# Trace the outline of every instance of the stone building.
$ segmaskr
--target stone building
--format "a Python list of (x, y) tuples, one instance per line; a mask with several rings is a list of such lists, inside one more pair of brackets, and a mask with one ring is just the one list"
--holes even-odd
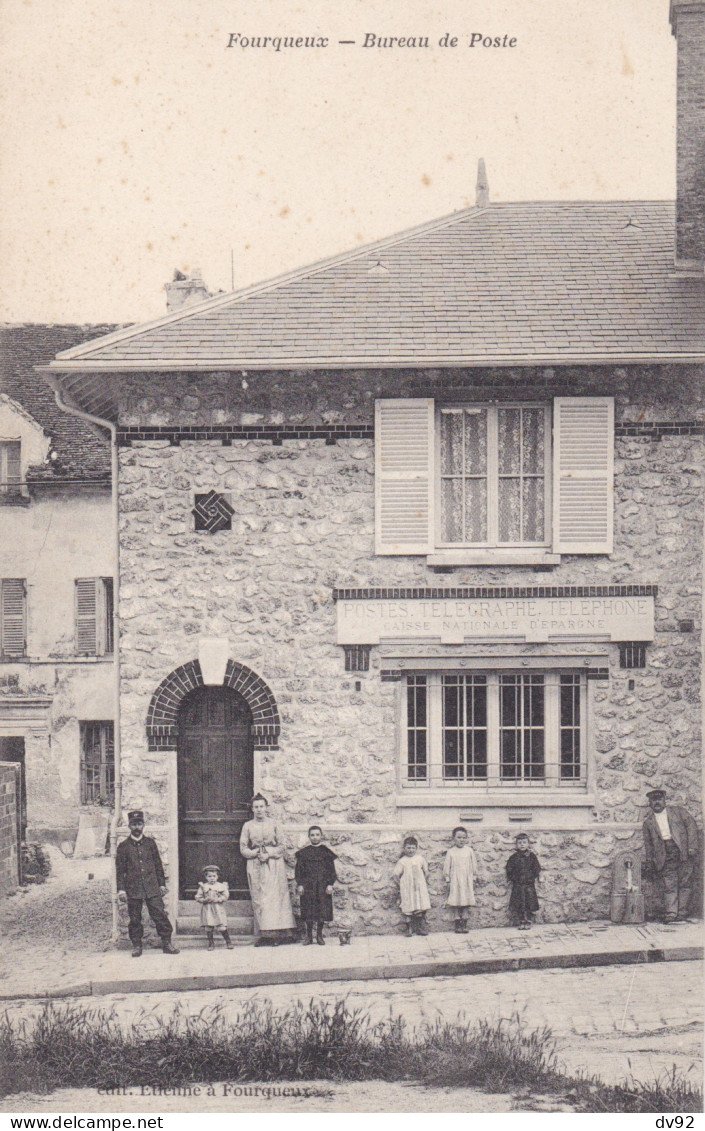
[(528, 831), (544, 867), (542, 913), (551, 920), (606, 916), (611, 862), (617, 850), (637, 845), (647, 789), (664, 782), (672, 797), (698, 812), (701, 787), (702, 460), (705, 297), (702, 190), (705, 4), (674, 0), (671, 15), (680, 55), (678, 202), (490, 203), (482, 183), (476, 207), (232, 295), (222, 295), (60, 354), (46, 373), (68, 403), (114, 425), (119, 454), (122, 807), (142, 806), (168, 860), (173, 914), (181, 913), (206, 857), (222, 864), (238, 897), (247, 896), (237, 839), (253, 786), (268, 795), (294, 849), (313, 820), (322, 824), (339, 857), (338, 920), (362, 931), (393, 930), (399, 918), (391, 873), (404, 833), (414, 830), (431, 865), (432, 924), (447, 924), (440, 867), (454, 825), (465, 823), (485, 874), (474, 922), (506, 922), (504, 862), (518, 830)]
[(35, 370), (37, 364), (48, 361), (57, 352), (113, 327), (16, 325), (1, 328), (0, 346), (0, 761), (20, 762), (22, 787), (22, 822), (25, 838), (74, 842), (81, 815), (88, 816), (99, 804), (107, 816), (113, 792), (115, 691), (112, 612), (115, 553), (111, 501), (111, 458), (108, 434), (61, 411), (50, 388)]

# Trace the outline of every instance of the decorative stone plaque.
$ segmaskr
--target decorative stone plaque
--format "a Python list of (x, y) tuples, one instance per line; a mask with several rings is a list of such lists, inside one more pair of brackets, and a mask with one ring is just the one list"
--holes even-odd
[(232, 517), (235, 509), (230, 505), (230, 496), (213, 490), (207, 493), (195, 495), (195, 504), (193, 512), (195, 522), (194, 529), (212, 534), (224, 530), (230, 530)]
[(654, 639), (654, 598), (649, 596), (600, 597), (568, 598), (428, 599), (338, 599), (337, 604), (337, 644), (378, 644), (383, 641), (434, 640), (446, 645), (477, 641), (554, 642), (569, 640), (606, 641), (649, 641)]

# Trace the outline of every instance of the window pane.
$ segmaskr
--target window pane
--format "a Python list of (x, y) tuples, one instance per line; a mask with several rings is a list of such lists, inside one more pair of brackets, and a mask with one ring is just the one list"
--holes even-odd
[(526, 478), (523, 483), (522, 491), (523, 519), (523, 542), (539, 542), (544, 540), (545, 534), (544, 503), (545, 490), (543, 478)]
[(412, 676), (407, 678), (407, 771), (409, 780), (425, 780), (427, 773), (427, 685), (426, 676)]
[(500, 475), (518, 475), (521, 469), (520, 461), (521, 443), (521, 408), (499, 408), (498, 413), (498, 458)]
[(487, 681), (485, 675), (443, 675), (443, 778), (458, 780), (484, 780), (487, 776)]
[(545, 772), (545, 697), (544, 676), (540, 674), (519, 673), (500, 675), (500, 769), (502, 780), (542, 780)]
[(463, 777), (460, 747), (460, 736), (458, 731), (448, 730), (444, 730), (444, 777), (457, 779)]
[(485, 476), (487, 468), (487, 409), (482, 409), (481, 411), (464, 412), (465, 428), (465, 473)]
[(472, 543), (487, 542), (487, 490), (486, 479), (467, 479), (465, 485), (466, 494), (465, 503), (465, 541)]
[(499, 479), (498, 507), (499, 541), (504, 543), (521, 541), (520, 483), (519, 478), (505, 479)]
[(441, 536), (443, 542), (458, 543), (463, 542), (463, 485), (461, 479), (447, 479), (442, 481), (441, 488)]
[(544, 429), (545, 413), (543, 408), (524, 408), (522, 412), (522, 466), (524, 474), (544, 474)]
[(463, 426), (464, 414), (462, 410), (452, 411), (444, 410), (441, 414), (441, 473), (446, 474), (461, 475), (463, 467)]
[(580, 677), (576, 675), (562, 675), (560, 681), (560, 776), (562, 780), (574, 780), (580, 778)]

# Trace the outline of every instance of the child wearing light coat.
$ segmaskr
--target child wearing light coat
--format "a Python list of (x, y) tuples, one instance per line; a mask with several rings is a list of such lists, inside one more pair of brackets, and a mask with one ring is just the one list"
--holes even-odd
[(453, 844), (446, 854), (443, 871), (445, 880), (450, 884), (447, 904), (454, 916), (454, 928), (456, 933), (468, 933), (467, 921), (470, 908), (476, 905), (474, 882), (478, 877), (476, 855), (468, 843), (468, 835), (465, 827), (459, 826), (453, 830)]
[(425, 921), (426, 913), (431, 907), (427, 884), (428, 868), (425, 858), (418, 852), (418, 843), (415, 837), (407, 837), (403, 843), (403, 852), (393, 872), (399, 883), (401, 911), (405, 919), (405, 932), (409, 938), (415, 933), (422, 935), (428, 935), (428, 928)]
[(214, 933), (216, 929), (220, 932), (226, 945), (227, 949), (233, 949), (234, 945), (230, 937), (225, 906), (229, 899), (229, 888), (227, 882), (219, 880), (219, 866), (209, 864), (203, 869), (204, 879), (200, 882), (194, 897), (201, 906), (201, 925), (205, 927), (207, 938), (207, 950), (215, 950)]

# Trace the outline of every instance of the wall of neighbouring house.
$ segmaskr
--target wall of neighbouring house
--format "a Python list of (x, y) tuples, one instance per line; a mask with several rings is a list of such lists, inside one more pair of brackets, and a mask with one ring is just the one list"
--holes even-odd
[[(120, 467), (123, 781), (125, 808), (142, 805), (172, 867), (175, 853), (173, 806), (175, 756), (148, 749), (144, 722), (154, 690), (172, 670), (197, 657), (200, 636), (228, 637), (232, 659), (253, 669), (274, 692), (282, 722), (279, 749), (255, 753), (256, 785), (271, 797), (293, 848), (312, 818), (324, 825), (340, 857), (339, 915), (359, 930), (392, 929), (398, 918), (391, 874), (405, 820), (396, 806), (399, 684), (382, 682), (374, 647), (369, 672), (345, 673), (342, 648), (335, 643), (334, 587), (656, 585), (656, 635), (643, 670), (621, 670), (617, 645), (609, 646), (610, 681), (593, 685), (596, 809), (575, 829), (553, 829), (543, 821), (531, 834), (545, 869), (542, 900), (546, 917), (579, 919), (607, 913), (612, 855), (637, 843), (647, 788), (664, 782), (673, 798), (699, 811), (701, 748), (700, 671), (702, 545), (702, 449), (703, 371), (695, 367), (622, 368), (249, 374), (245, 390), (239, 375), (135, 375), (121, 405)], [(557, 395), (612, 395), (616, 397), (615, 546), (612, 556), (567, 556), (547, 575), (525, 567), (462, 567), (441, 578), (429, 570), (424, 557), (375, 557), (373, 406), (376, 397), (419, 396), (476, 399), (548, 398)], [(470, 832), (486, 878), (475, 921), (498, 924), (507, 914), (502, 868), (516, 829), (489, 816)], [(193, 532), (193, 492), (229, 492), (235, 509), (231, 531), (210, 535)], [(453, 809), (419, 833), (429, 859), (436, 920), (443, 921), (440, 864), (458, 813)], [(189, 439), (184, 429), (232, 425), (229, 447), (216, 440)], [(345, 429), (361, 433), (346, 439), (305, 438), (305, 429)], [(252, 435), (259, 428), (274, 434), (281, 444)]]
[(112, 657), (76, 656), (74, 579), (82, 577), (108, 577), (114, 575), (112, 521), (109, 486), (79, 490), (75, 488), (42, 490), (25, 506), (4, 507), (2, 511), (3, 539), (0, 548), (0, 577), (25, 577), (27, 582), (27, 656), (0, 665), (0, 734), (24, 736), (27, 794), (28, 835), (33, 839), (50, 834), (59, 839), (75, 834), (81, 807), (79, 722), (114, 719), (114, 681)]

